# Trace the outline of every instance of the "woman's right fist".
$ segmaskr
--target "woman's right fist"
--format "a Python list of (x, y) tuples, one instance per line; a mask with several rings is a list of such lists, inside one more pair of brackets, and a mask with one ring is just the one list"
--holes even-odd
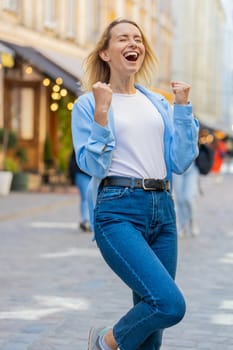
[(110, 107), (112, 99), (112, 90), (110, 84), (108, 84), (100, 82), (96, 82), (93, 86), (92, 89), (95, 100), (95, 111), (94, 118), (96, 122), (103, 126), (107, 125), (108, 121), (108, 111)]

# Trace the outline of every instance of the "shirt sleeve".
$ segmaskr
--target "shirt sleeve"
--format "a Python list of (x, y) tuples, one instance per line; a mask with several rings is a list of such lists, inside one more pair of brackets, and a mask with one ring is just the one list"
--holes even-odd
[(115, 146), (115, 142), (112, 130), (108, 124), (104, 127), (94, 121), (94, 106), (88, 98), (88, 97), (84, 95), (77, 100), (77, 101), (74, 105), (72, 112), (72, 135), (73, 143), (76, 155), (76, 159), (78, 164), (81, 169), (90, 175), (100, 178), (104, 178), (107, 174), (111, 163), (112, 155)]
[(199, 124), (197, 119), (193, 115), (192, 110), (192, 106), (190, 103), (186, 105), (181, 105), (175, 104), (173, 110), (173, 129), (171, 143), (170, 151), (171, 167), (172, 172), (179, 174), (184, 172), (191, 164), (198, 155), (198, 142)]

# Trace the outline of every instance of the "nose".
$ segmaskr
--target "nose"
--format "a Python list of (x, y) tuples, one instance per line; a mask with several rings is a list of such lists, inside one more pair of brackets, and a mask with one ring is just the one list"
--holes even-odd
[(129, 45), (132, 47), (137, 47), (137, 42), (134, 38), (130, 38)]

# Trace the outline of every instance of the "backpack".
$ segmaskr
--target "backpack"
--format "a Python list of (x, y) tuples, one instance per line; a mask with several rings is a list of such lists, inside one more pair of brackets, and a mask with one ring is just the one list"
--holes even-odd
[(214, 155), (214, 153), (212, 149), (206, 144), (203, 144), (199, 145), (199, 154), (195, 161), (195, 163), (197, 167), (199, 170), (200, 174), (205, 175), (207, 175), (210, 171), (213, 165)]
[(70, 158), (68, 166), (68, 175), (71, 181), (71, 184), (74, 185), (75, 183), (75, 177), (76, 173), (82, 172), (80, 168), (78, 166), (76, 160), (76, 158), (74, 150), (73, 150), (71, 155)]
[(76, 160), (75, 151), (73, 150), (71, 155), (70, 158), (68, 166), (68, 174), (67, 174), (70, 180), (72, 185), (75, 185), (75, 177), (76, 173), (82, 173), (87, 175), (86, 173), (81, 170), (77, 164)]

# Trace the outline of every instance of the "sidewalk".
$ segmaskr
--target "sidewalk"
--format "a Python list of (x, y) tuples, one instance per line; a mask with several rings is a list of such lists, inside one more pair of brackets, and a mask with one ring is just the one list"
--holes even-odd
[[(131, 296), (129, 291), (105, 264), (89, 234), (78, 232), (78, 197), (77, 192), (55, 193), (12, 193), (7, 197), (0, 197), (0, 268), (0, 350), (86, 350), (89, 327), (95, 325), (100, 326), (113, 323), (131, 306)], [(187, 312), (185, 318), (179, 325), (165, 331), (163, 350), (214, 350), (233, 350), (233, 327), (233, 280), (232, 275), (233, 253), (233, 218), (232, 213), (233, 175), (225, 175), (219, 179), (209, 176), (201, 178), (204, 195), (199, 197), (199, 213), (201, 234), (196, 238), (179, 239), (180, 249), (177, 281), (185, 294), (187, 305)]]

